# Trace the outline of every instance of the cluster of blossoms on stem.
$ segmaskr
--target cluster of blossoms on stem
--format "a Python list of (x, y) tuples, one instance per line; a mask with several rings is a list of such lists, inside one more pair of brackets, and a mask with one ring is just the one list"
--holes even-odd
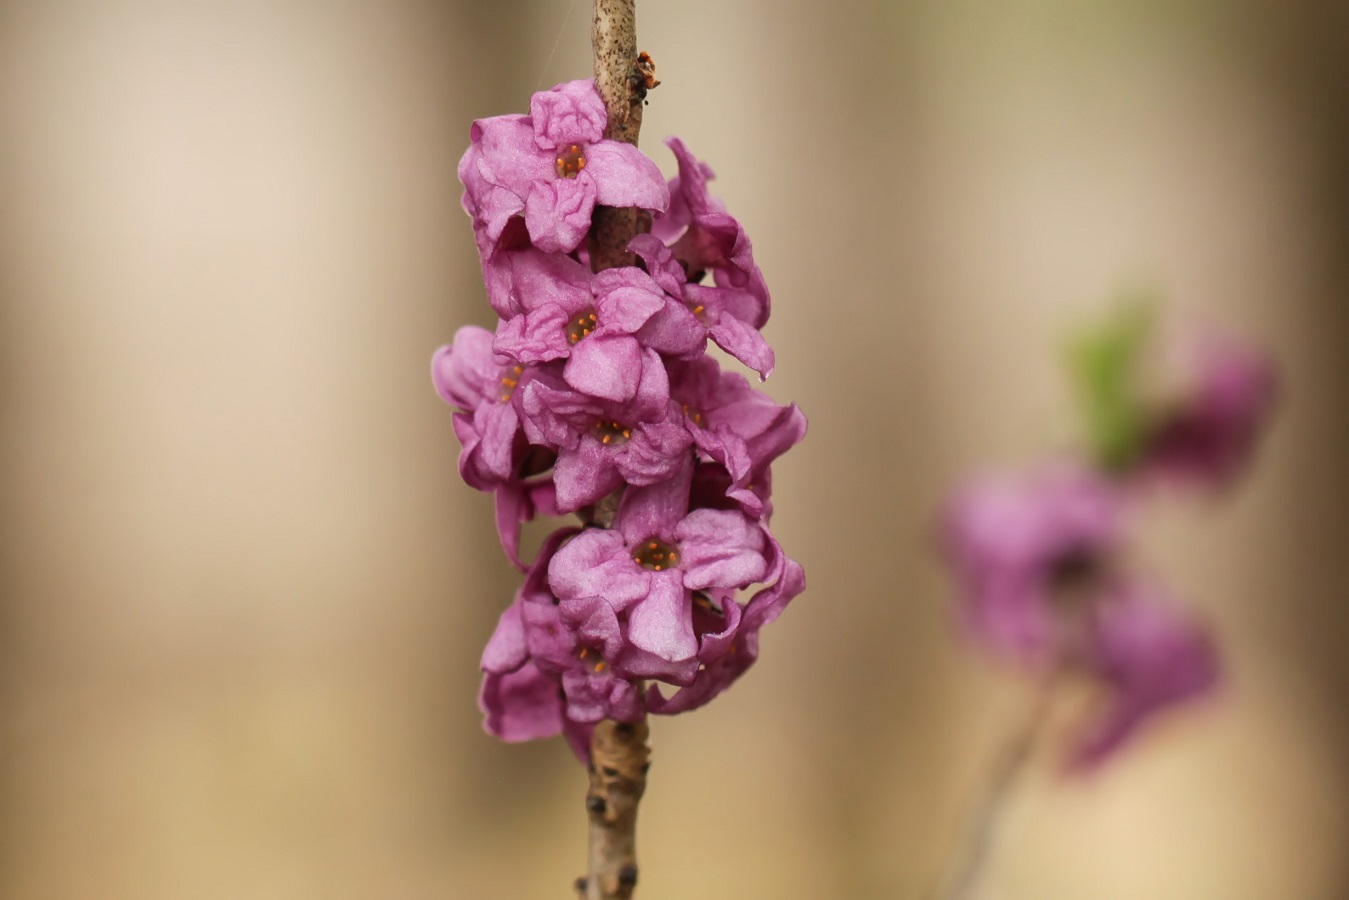
[(1165, 587), (1126, 560), (1126, 544), (1137, 500), (1156, 484), (1211, 491), (1229, 487), (1244, 470), (1276, 399), (1276, 379), (1269, 361), (1230, 340), (1211, 340), (1191, 358), (1194, 365), (1186, 387), (1165, 401), (1145, 396), (1131, 378), (1137, 350), (1131, 341), (1108, 338), (1099, 344), (1105, 364), (1092, 367), (1102, 406), (1114, 412), (1094, 419), (1108, 424), (1095, 454), (1084, 453), (1014, 477), (988, 477), (965, 486), (949, 503), (942, 521), (943, 545), (958, 584), (961, 616), (972, 639), (987, 650), (1031, 669), (1069, 671), (1086, 676), (1098, 686), (1100, 701), (1070, 750), (1069, 765), (1079, 769), (1097, 765), (1124, 744), (1142, 722), (1158, 711), (1208, 692), (1218, 682), (1219, 664), (1214, 642), (1205, 626), (1178, 604)]
[[(584, 759), (590, 727), (604, 718), (628, 722), (695, 709), (721, 693), (757, 659), (759, 631), (804, 589), (804, 575), (771, 535), (771, 464), (805, 436), (806, 419), (794, 405), (781, 406), (707, 354), (709, 341), (765, 379), (775, 358), (761, 331), (769, 317), (770, 299), (744, 230), (707, 191), (712, 172), (672, 138), (679, 174), (669, 181), (635, 146), (603, 138), (607, 112), (591, 81), (581, 79), (533, 95), (529, 115), (507, 115), (476, 121), (459, 168), (491, 305), (499, 319), (495, 332), (467, 325), (432, 357), (432, 378), (439, 395), (453, 408), (461, 476), (470, 486), (495, 496), (497, 530), (506, 555), (525, 572), (523, 584), (485, 647), (480, 702), (488, 731), (511, 742), (563, 734)], [(596, 206), (641, 209), (652, 225), (628, 244), (632, 264), (593, 271), (588, 239)], [(584, 526), (557, 529), (531, 562), (520, 555), (520, 526), (535, 516), (576, 513)]]

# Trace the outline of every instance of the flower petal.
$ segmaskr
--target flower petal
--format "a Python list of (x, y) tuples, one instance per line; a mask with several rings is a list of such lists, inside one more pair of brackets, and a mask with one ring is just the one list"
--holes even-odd
[(484, 726), (487, 731), (502, 740), (509, 742), (520, 742), (550, 737), (559, 733), (563, 726), (563, 711), (558, 682), (540, 672), (531, 662), (516, 671), (503, 674), (485, 673), (479, 698), (479, 706), (485, 717)]
[(577, 390), (595, 397), (620, 402), (628, 401), (636, 394), (644, 360), (642, 350), (636, 339), (626, 335), (607, 336), (595, 334), (580, 341), (572, 347), (564, 372), (566, 382)]
[(634, 646), (671, 662), (687, 660), (696, 656), (698, 645), (692, 627), (692, 595), (681, 585), (678, 571), (652, 573), (650, 592), (646, 598), (634, 606), (629, 613), (629, 639)]
[(623, 483), (624, 477), (619, 468), (615, 451), (603, 445), (590, 434), (582, 435), (576, 448), (561, 450), (553, 471), (558, 511), (568, 513), (595, 502), (618, 488)]
[(763, 530), (743, 515), (734, 511), (701, 509), (692, 511), (676, 528), (674, 536), (680, 547), (685, 586), (694, 590), (710, 587), (743, 587), (759, 581), (767, 572), (767, 562), (764, 556), (765, 541)]
[(588, 144), (601, 140), (607, 121), (607, 112), (591, 78), (559, 84), (547, 91), (536, 92), (531, 96), (530, 111), (537, 147), (548, 150), (573, 144)]
[(622, 534), (626, 544), (632, 545), (648, 539), (673, 540), (676, 527), (688, 513), (690, 488), (694, 466), (692, 458), (686, 455), (671, 476), (650, 485), (630, 487), (624, 493), (613, 527)]
[(590, 227), (591, 217), (596, 200), (595, 182), (584, 172), (576, 178), (555, 178), (536, 181), (530, 185), (525, 204), (525, 220), (531, 240), (538, 249), (548, 253), (569, 253), (582, 243)]
[(598, 203), (613, 207), (635, 207), (664, 213), (670, 201), (669, 190), (658, 166), (633, 145), (611, 140), (603, 140), (591, 144), (586, 151), (587, 164), (582, 174), (591, 176), (594, 180)]
[(563, 546), (551, 560), (548, 570), (549, 585), (564, 604), (564, 612), (578, 612), (582, 607), (565, 607), (569, 601), (598, 597), (605, 599), (617, 612), (646, 596), (650, 588), (651, 574), (633, 562), (622, 535), (605, 529), (587, 529)]

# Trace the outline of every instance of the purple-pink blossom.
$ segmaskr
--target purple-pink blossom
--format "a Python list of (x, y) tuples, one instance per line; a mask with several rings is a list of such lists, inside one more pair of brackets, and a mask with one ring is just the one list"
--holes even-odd
[(1083, 661), (1088, 670), (1103, 686), (1097, 709), (1079, 735), (1070, 760), (1078, 769), (1098, 764), (1126, 742), (1143, 722), (1166, 708), (1207, 693), (1215, 687), (1220, 676), (1216, 649), (1206, 627), (1181, 611), (1178, 605), (1158, 587), (1136, 578), (1101, 597), (1093, 606)]
[(634, 207), (663, 212), (669, 204), (668, 189), (657, 167), (633, 145), (602, 138), (607, 116), (591, 80), (577, 80), (532, 95), (530, 115), (506, 115), (475, 121), (471, 133), (471, 145), (460, 162), (459, 173), (465, 188), (463, 205), (472, 218), (484, 261), (491, 261), (510, 220), (522, 216), (531, 245), (546, 253), (567, 253), (579, 247), (589, 230), (594, 206)]
[(660, 677), (679, 683), (690, 681), (697, 671), (699, 642), (693, 626), (694, 593), (701, 591), (745, 588), (761, 580), (769, 572), (768, 539), (762, 527), (743, 513), (728, 510), (688, 509), (693, 463), (688, 460), (674, 477), (649, 486), (627, 489), (612, 529), (590, 529), (577, 536), (554, 557), (549, 570), (549, 584), (560, 599), (562, 615), (580, 622), (601, 612), (619, 617), (626, 625), (626, 640), (614, 663), (637, 677)]
[[(433, 384), (452, 409), (462, 477), (471, 487), (494, 494), (497, 532), (506, 555), (525, 572), (523, 586), (502, 614), (483, 654), (480, 702), (488, 731), (508, 741), (563, 735), (583, 759), (590, 728), (601, 719), (635, 722), (648, 714), (686, 712), (715, 698), (749, 668), (758, 656), (760, 630), (805, 588), (804, 574), (768, 530), (773, 462), (805, 436), (806, 420), (795, 405), (780, 405), (706, 355), (709, 340), (766, 379), (776, 360), (761, 330), (768, 318), (769, 295), (744, 228), (706, 191), (711, 172), (671, 138), (680, 174), (667, 185), (655, 164), (631, 145), (605, 139), (606, 113), (591, 81), (574, 81), (532, 95), (529, 113), (475, 121), (458, 170), (482, 265), (487, 298), (499, 318), (495, 333), (467, 326), (432, 358)], [(593, 271), (586, 238), (596, 204), (654, 212), (652, 233), (634, 236), (635, 265)], [(555, 529), (531, 563), (521, 551), (521, 523), (570, 512), (590, 527)]]
[(1021, 477), (988, 477), (974, 482), (956, 495), (942, 519), (943, 547), (956, 576), (960, 611), (972, 638), (997, 653), (1040, 663), (1061, 653), (1066, 613), (1070, 614), (1084, 587), (1090, 590), (1107, 575), (1122, 545), (1125, 509), (1122, 494), (1114, 483), (1087, 469), (1066, 463)]
[(1277, 376), (1271, 361), (1255, 350), (1224, 337), (1212, 336), (1195, 353), (1191, 381), (1182, 397), (1159, 412), (1143, 444), (1137, 468), (1141, 473), (1172, 481), (1219, 487), (1230, 485), (1246, 467), (1272, 414), (1277, 396)]
[(1085, 674), (1098, 685), (1099, 707), (1072, 752), (1072, 763), (1080, 768), (1098, 763), (1124, 743), (1142, 722), (1175, 703), (1203, 694), (1218, 681), (1217, 655), (1204, 627), (1185, 615), (1155, 583), (1138, 575), (1124, 560), (1126, 488), (1084, 468), (1063, 465), (1017, 478), (987, 478), (961, 491), (943, 518), (943, 547), (957, 578), (961, 614), (972, 637), (983, 647), (1022, 664)]

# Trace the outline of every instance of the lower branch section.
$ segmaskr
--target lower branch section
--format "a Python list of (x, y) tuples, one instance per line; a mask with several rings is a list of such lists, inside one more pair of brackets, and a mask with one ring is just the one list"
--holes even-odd
[(605, 720), (596, 725), (591, 740), (590, 786), (585, 802), (589, 818), (589, 873), (575, 882), (578, 896), (587, 900), (628, 900), (633, 894), (638, 876), (636, 857), (636, 822), (639, 803), (645, 790), (650, 753), (647, 741), (649, 730), (646, 723), (624, 723)]

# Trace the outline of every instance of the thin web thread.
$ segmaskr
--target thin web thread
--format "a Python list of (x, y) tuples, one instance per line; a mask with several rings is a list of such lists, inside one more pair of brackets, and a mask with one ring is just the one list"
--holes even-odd
[(540, 90), (549, 65), (551, 64), (564, 33), (572, 11), (578, 0), (571, 0), (563, 19), (556, 38), (537, 81), (535, 89), (535, 93)]

